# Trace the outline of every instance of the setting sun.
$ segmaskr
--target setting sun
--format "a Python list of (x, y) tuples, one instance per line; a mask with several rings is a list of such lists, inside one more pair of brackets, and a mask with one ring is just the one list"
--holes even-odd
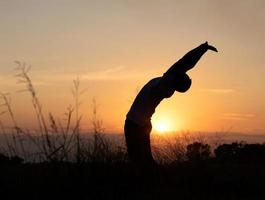
[(174, 127), (173, 127), (171, 122), (170, 120), (165, 118), (166, 119), (154, 119), (153, 122), (153, 126), (154, 130), (158, 133), (164, 133), (172, 131), (174, 131)]
[(160, 121), (162, 122), (159, 122), (155, 124), (154, 125), (154, 129), (159, 132), (162, 133), (166, 132), (170, 130), (169, 124), (165, 121)]

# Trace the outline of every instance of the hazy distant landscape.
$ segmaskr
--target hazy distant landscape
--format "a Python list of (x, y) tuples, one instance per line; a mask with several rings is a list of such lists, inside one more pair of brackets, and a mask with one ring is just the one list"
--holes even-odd
[[(152, 139), (152, 145), (155, 152), (163, 151), (161, 150), (164, 148), (171, 145), (172, 149), (176, 142), (182, 143), (186, 145), (189, 143), (192, 143), (198, 141), (206, 143), (212, 146), (214, 148), (216, 145), (225, 144), (223, 143), (230, 144), (233, 142), (242, 142), (250, 144), (261, 144), (265, 143), (265, 135), (247, 135), (238, 133), (209, 133), (205, 134), (187, 133), (175, 133), (172, 135), (167, 135), (163, 136), (155, 134), (151, 137)], [(38, 162), (38, 158), (38, 154), (42, 154), (39, 149), (37, 144), (32, 141), (32, 138), (25, 136), (20, 136), (20, 140), (22, 140), (25, 151), (24, 154), (21, 150), (21, 147), (17, 147), (17, 155), (23, 157), (24, 160), (28, 162)], [(102, 137), (107, 143), (110, 147), (108, 148), (118, 148), (124, 152), (125, 154), (126, 150), (124, 135), (120, 133), (119, 134), (105, 133), (107, 134), (102, 133)], [(7, 135), (0, 134), (0, 153), (7, 155), (14, 156), (14, 152), (12, 152), (12, 148), (7, 145), (14, 145), (14, 139), (12, 134), (5, 134)], [(80, 138), (83, 144), (88, 148), (92, 148), (94, 139), (94, 133), (84, 133), (80, 134)], [(39, 141), (39, 145), (41, 145), (40, 141), (42, 141), (40, 136), (37, 135), (33, 136), (36, 141)], [(60, 136), (52, 136), (51, 139), (59, 140)], [(68, 160), (69, 161), (76, 162), (71, 155), (72, 159)], [(40, 161), (44, 160), (39, 160)]]

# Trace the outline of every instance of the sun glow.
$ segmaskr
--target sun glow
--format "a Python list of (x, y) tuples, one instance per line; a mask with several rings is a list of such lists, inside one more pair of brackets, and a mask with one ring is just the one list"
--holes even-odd
[(167, 132), (171, 129), (170, 128), (169, 124), (165, 121), (159, 121), (161, 122), (156, 122), (158, 123), (154, 124), (154, 129), (159, 132), (162, 133)]
[(175, 130), (175, 126), (174, 128), (172, 121), (166, 118), (155, 118), (152, 122), (155, 133), (156, 132), (160, 134), (160, 133), (162, 134), (174, 131)]

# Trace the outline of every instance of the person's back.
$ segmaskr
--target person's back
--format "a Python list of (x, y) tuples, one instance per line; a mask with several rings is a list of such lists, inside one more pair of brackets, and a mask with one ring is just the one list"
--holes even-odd
[(158, 84), (161, 79), (161, 77), (157, 77), (149, 81), (140, 91), (136, 97), (129, 111), (126, 116), (128, 120), (129, 119), (138, 124), (143, 126), (143, 125), (150, 123), (151, 118), (158, 104), (162, 101), (163, 97), (153, 92), (155, 88)]

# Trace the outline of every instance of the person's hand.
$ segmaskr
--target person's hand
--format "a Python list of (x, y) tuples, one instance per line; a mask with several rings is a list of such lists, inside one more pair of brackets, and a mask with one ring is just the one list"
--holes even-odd
[(208, 44), (208, 42), (205, 42), (206, 46), (207, 44), (207, 49), (210, 50), (217, 52), (219, 51), (213, 46)]
[(218, 52), (218, 51), (214, 46), (208, 45), (208, 49), (213, 51)]

